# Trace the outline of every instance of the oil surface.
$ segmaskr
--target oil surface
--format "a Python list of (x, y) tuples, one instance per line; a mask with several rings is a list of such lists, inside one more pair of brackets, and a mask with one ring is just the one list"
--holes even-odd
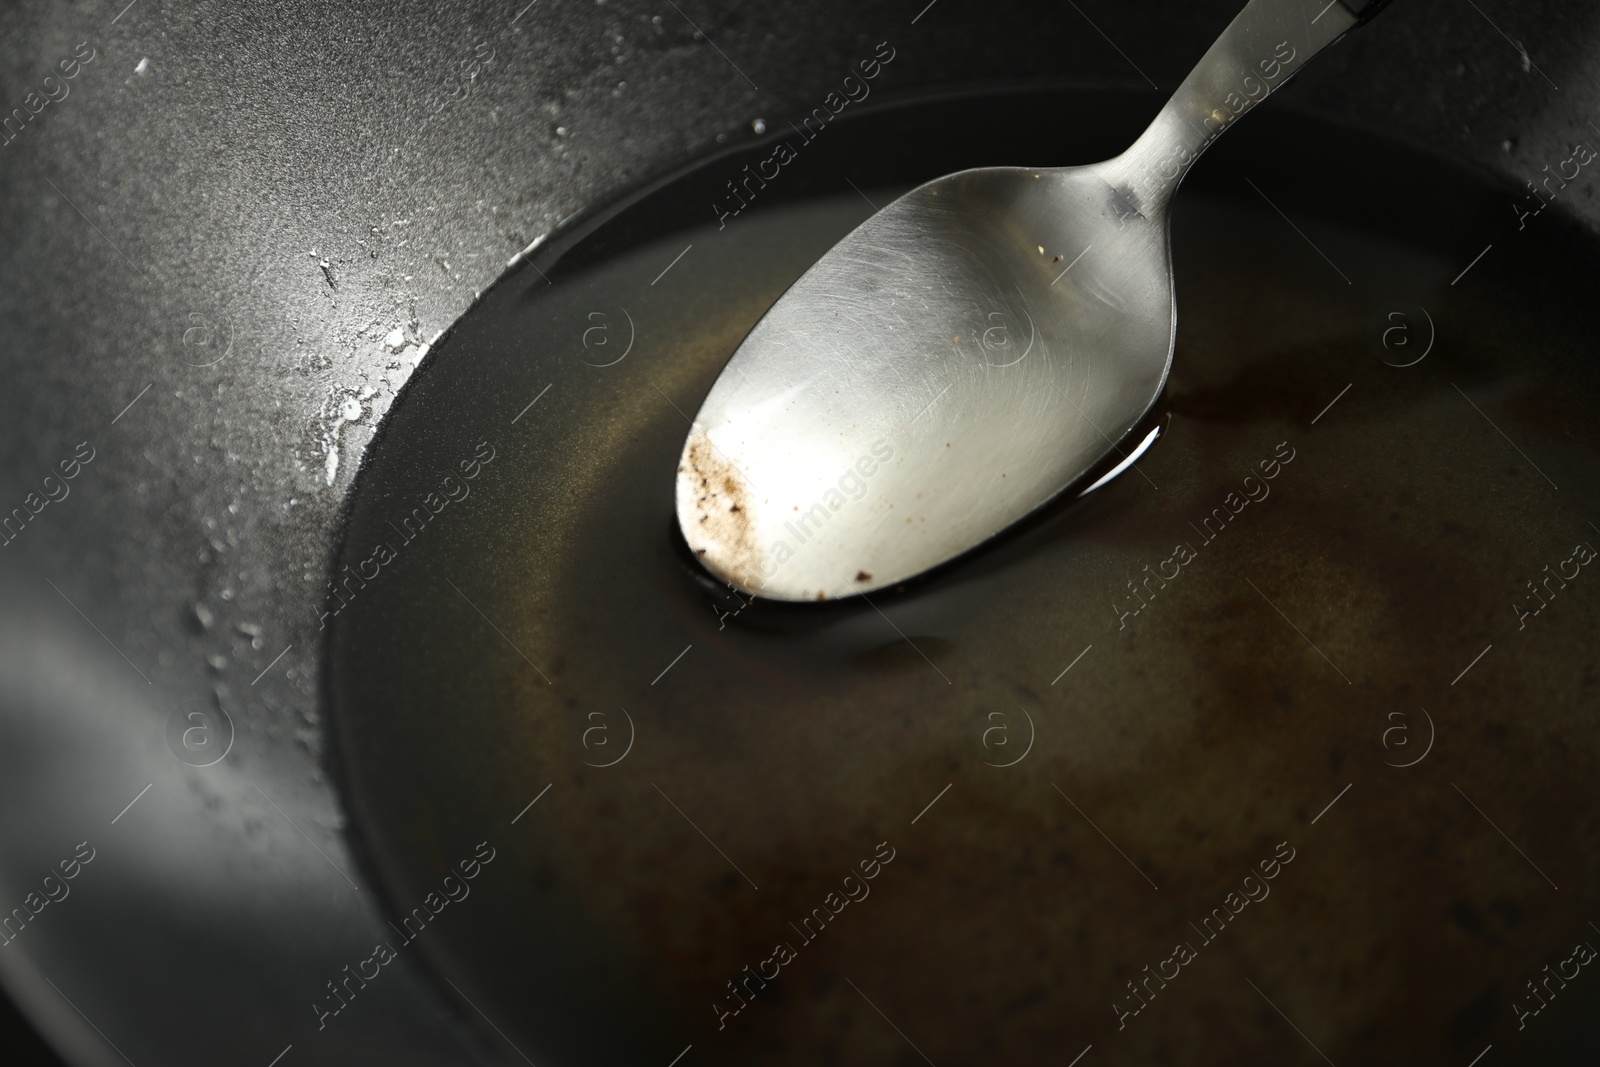
[[(1146, 99), (1067, 93), (942, 102), (865, 116), (812, 145), (736, 217), (714, 219), (746, 157), (717, 160), (553, 246), (490, 293), (438, 347), (389, 418), (361, 476), (329, 622), (339, 768), (404, 950), (422, 952), (535, 1063), (722, 1063), (1015, 1063), (1106, 1056), (1127, 1063), (1466, 1062), (1490, 1044), (1509, 1061), (1578, 1062), (1600, 991), (1573, 946), (1600, 942), (1600, 807), (1595, 794), (1600, 573), (1581, 560), (1600, 541), (1594, 408), (1600, 389), (1587, 322), (1595, 249), (1554, 226), (1523, 233), (1451, 284), (1479, 246), (1463, 233), (1504, 211), (1496, 193), (1392, 145), (1260, 116), (1203, 163), (1174, 214), (1179, 343), (1155, 447), (1129, 472), (1082, 500), (1060, 502), (994, 543), (891, 595), (818, 606), (748, 602), (702, 573), (676, 535), (671, 486), (689, 418), (745, 332), (805, 266), (907, 182), (979, 162), (1089, 161), (1131, 140)], [(1098, 116), (1069, 148), (1016, 118), (1042, 107)], [(428, 911), (446, 876), (483, 841), (496, 850), (463, 899)], [(922, 138), (980, 123), (1002, 144), (925, 149)], [(1394, 188), (1364, 183), (1377, 160)]]

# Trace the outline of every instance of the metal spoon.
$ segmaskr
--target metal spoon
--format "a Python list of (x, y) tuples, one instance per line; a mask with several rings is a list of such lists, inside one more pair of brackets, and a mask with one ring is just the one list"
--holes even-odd
[(1058, 169), (985, 168), (962, 171), (920, 186), (869, 218), (807, 271), (753, 328), (718, 378), (691, 428), (678, 469), (675, 504), (682, 533), (707, 570), (747, 593), (783, 600), (819, 600), (869, 592), (916, 575), (978, 545), (1084, 478), (1148, 412), (1166, 382), (1175, 338), (1175, 307), (1169, 243), (1169, 203), (1185, 173), (1211, 142), (1322, 50), (1382, 7), (1385, 0), (1250, 0), (1128, 152), (1098, 165)]

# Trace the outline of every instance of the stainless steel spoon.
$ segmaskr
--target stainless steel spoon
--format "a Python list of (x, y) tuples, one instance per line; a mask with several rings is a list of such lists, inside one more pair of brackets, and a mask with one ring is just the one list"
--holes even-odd
[(677, 472), (676, 503), (681, 532), (707, 569), (747, 593), (783, 600), (822, 600), (864, 593), (904, 580), (977, 546), (1082, 479), (1150, 409), (1167, 379), (1176, 330), (1169, 240), (1169, 204), (1185, 173), (1209, 144), (1319, 52), (1383, 6), (1384, 0), (1250, 0), (1130, 150), (1102, 164), (1059, 169), (985, 168), (962, 171), (920, 186), (869, 218), (807, 271), (753, 328), (718, 378), (693, 423)]

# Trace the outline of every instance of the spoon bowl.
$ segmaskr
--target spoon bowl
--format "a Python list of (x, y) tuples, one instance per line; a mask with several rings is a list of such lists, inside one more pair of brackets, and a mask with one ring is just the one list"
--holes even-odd
[(712, 571), (745, 591), (779, 599), (810, 600), (867, 592), (903, 580), (983, 542), (1081, 478), (1146, 413), (1166, 380), (1175, 324), (1166, 212), (1120, 219), (1117, 192), (1100, 167), (1041, 170), (995, 167), (959, 172), (925, 184), (885, 207), (827, 253), (751, 331), (704, 402), (685, 449), (677, 485), (680, 522), (692, 548)]

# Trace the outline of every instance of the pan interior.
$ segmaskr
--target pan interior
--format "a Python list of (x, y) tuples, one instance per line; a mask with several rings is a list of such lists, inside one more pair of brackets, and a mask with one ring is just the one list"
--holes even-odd
[(394, 951), (421, 953), (535, 1063), (736, 1063), (1020, 1063), (1113, 1053), (1123, 1062), (1210, 1064), (1304, 1060), (1466, 1062), (1491, 1043), (1527, 1062), (1575, 1062), (1600, 977), (1529, 988), (1600, 938), (1600, 809), (1594, 791), (1600, 578), (1587, 563), (1600, 539), (1591, 288), (1596, 246), (1553, 216), (1508, 234), (1505, 194), (1380, 138), (1267, 111), (1218, 146), (1193, 175), (1173, 210), (1179, 340), (1154, 446), (1132, 471), (917, 582), (875, 598), (812, 606), (750, 602), (705, 576), (677, 535), (671, 488), (688, 420), (754, 321), (814, 259), (900, 189), (964, 165), (1092, 162), (1126, 145), (1154, 106), (1147, 94), (1058, 89), (941, 100), (848, 115), (810, 141), (800, 131), (738, 149), (582, 223), (510, 273), (451, 330), (394, 407), (360, 474), (327, 621), (337, 770), (396, 929)]

